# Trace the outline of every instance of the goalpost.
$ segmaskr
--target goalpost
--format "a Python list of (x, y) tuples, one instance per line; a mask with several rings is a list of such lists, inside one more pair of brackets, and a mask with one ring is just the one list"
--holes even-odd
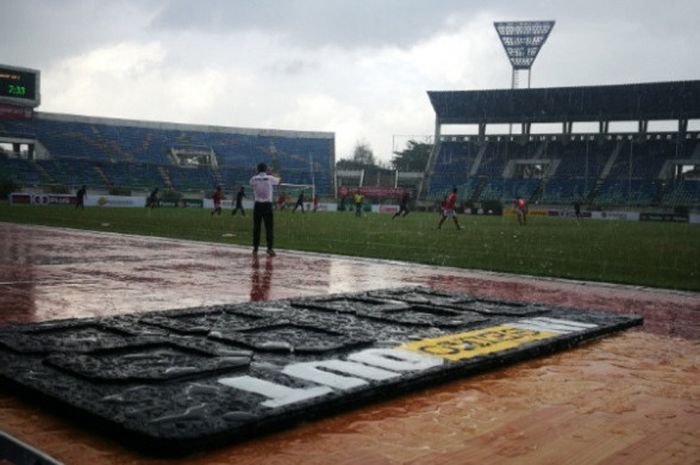
[(277, 187), (278, 192), (293, 193), (297, 195), (303, 190), (306, 194), (310, 192), (312, 199), (315, 195), (315, 186), (312, 184), (302, 184), (284, 183), (280, 183)]
[(296, 202), (300, 193), (304, 191), (305, 197), (304, 203), (312, 204), (316, 193), (314, 184), (305, 184), (281, 183), (275, 189), (277, 198), (273, 199), (273, 202), (277, 203), (282, 194), (286, 195), (285, 205), (293, 204)]

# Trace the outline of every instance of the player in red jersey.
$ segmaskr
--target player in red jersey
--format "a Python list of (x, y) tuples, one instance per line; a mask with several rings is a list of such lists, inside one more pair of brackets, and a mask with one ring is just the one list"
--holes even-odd
[(457, 188), (455, 187), (452, 191), (447, 197), (444, 201), (441, 206), (441, 218), (438, 225), (437, 229), (441, 229), (441, 227), (445, 220), (450, 216), (453, 220), (457, 229), (462, 229), (462, 228), (457, 219), (456, 214), (454, 209), (457, 199)]
[(528, 209), (527, 204), (522, 197), (518, 196), (514, 203), (519, 224), (522, 225), (526, 225)]
[(287, 206), (287, 197), (285, 193), (281, 192), (278, 197), (277, 202), (277, 207), (280, 211), (281, 210), (285, 209)]
[(212, 195), (213, 205), (214, 203), (214, 209), (211, 213), (212, 217), (214, 214), (221, 215), (222, 210), (221, 207), (221, 203), (223, 199), (223, 193), (221, 189), (221, 186), (217, 186), (215, 190)]

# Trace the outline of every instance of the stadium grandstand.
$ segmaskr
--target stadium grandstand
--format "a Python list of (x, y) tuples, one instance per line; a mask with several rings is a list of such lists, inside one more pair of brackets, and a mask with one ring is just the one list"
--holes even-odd
[(182, 192), (210, 192), (217, 183), (230, 191), (237, 185), (247, 185), (257, 163), (264, 161), (288, 183), (302, 185), (313, 185), (318, 195), (334, 195), (335, 146), (333, 133), (237, 128), (126, 120), (48, 113), (34, 111), (29, 118), (0, 119), (0, 173), (23, 188), (43, 189), (59, 187), (71, 189), (84, 185), (93, 190), (148, 190), (158, 186)]
[[(700, 208), (700, 131), (689, 129), (689, 121), (700, 119), (700, 81), (685, 81), (600, 86), (470, 91), (429, 91), (428, 95), (436, 115), (434, 145), (421, 186), (421, 197), (427, 200), (441, 199), (454, 185), (459, 188), (462, 202), (474, 205), (485, 202), (511, 203), (517, 195), (542, 205), (570, 205), (577, 202), (594, 208), (621, 207)], [(464, 129), (465, 134), (443, 135), (443, 127)], [(635, 130), (614, 131), (612, 125), (623, 126), (633, 124)], [(673, 130), (652, 130), (661, 121)], [(490, 133), (487, 125), (501, 128), (502, 134)], [(593, 131), (575, 131), (579, 127), (593, 127)], [(549, 130), (536, 132), (537, 125)], [(561, 130), (551, 131), (553, 125)]]

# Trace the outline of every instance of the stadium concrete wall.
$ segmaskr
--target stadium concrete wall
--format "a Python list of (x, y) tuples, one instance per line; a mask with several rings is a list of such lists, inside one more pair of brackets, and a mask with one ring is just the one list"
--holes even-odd
[[(333, 203), (323, 203), (319, 202), (317, 210), (320, 211), (337, 211), (337, 204)], [(221, 204), (222, 209), (233, 209), (233, 200), (223, 200)], [(209, 209), (213, 209), (214, 207), (212, 199), (203, 199), (203, 207)], [(244, 200), (243, 205), (244, 209), (248, 210), (252, 210), (255, 202), (248, 200)], [(305, 202), (304, 207), (307, 212), (313, 210), (313, 204), (310, 202)], [(288, 210), (294, 207), (287, 206)]]
[[(11, 204), (57, 205), (70, 205), (76, 203), (76, 195), (72, 194), (56, 194), (34, 193), (11, 193), (9, 198)], [(129, 196), (97, 195), (85, 196), (84, 205), (90, 207), (145, 207), (146, 197)]]
[[(582, 211), (580, 216), (597, 220), (632, 221), (658, 221), (700, 224), (700, 214), (694, 213), (687, 215), (644, 213), (633, 211)], [(16, 192), (9, 195), (10, 204), (57, 205), (74, 205), (77, 197), (73, 194), (59, 194)], [(85, 207), (110, 207), (115, 208), (144, 207), (146, 202), (146, 196), (141, 196), (88, 195), (85, 199)], [(529, 210), (528, 214), (533, 217), (555, 217), (571, 218), (576, 217), (572, 209), (555, 209), (535, 208)], [(399, 210), (399, 206), (394, 204), (372, 205), (366, 210), (375, 213), (394, 214)], [(197, 200), (193, 203), (188, 201), (187, 207), (213, 209), (213, 201), (208, 198), (201, 201)], [(320, 202), (317, 211), (338, 211), (338, 204), (331, 202)], [(222, 209), (233, 209), (233, 200), (222, 200)], [(252, 210), (255, 202), (248, 200), (243, 200), (243, 207), (247, 210)], [(515, 209), (506, 207), (503, 211), (503, 216), (515, 216)], [(305, 210), (313, 211), (313, 204), (307, 201), (304, 205)], [(348, 205), (346, 211), (354, 212), (354, 205)], [(172, 207), (176, 206), (163, 203), (163, 207)], [(465, 214), (470, 215), (472, 210), (466, 209)]]
[(595, 211), (591, 213), (593, 219), (606, 220), (615, 220), (636, 221), (640, 221), (640, 212), (612, 211)]

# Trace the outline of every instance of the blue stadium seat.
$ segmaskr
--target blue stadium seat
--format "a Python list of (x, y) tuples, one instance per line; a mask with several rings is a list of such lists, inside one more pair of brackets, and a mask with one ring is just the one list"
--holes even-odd
[(38, 186), (46, 182), (39, 170), (33, 162), (24, 159), (10, 158), (4, 156), (0, 156), (0, 179), (4, 178), (12, 181), (21, 186)]
[[(21, 178), (24, 184), (59, 183), (69, 185), (87, 184), (92, 187), (111, 187), (116, 186), (145, 187), (165, 184), (164, 176), (159, 173), (164, 170), (175, 188), (185, 190), (208, 190), (217, 184), (217, 174), (225, 185), (247, 184), (257, 164), (263, 160), (282, 176), (285, 182), (311, 184), (315, 180), (317, 192), (323, 195), (332, 195), (334, 160), (334, 140), (330, 138), (294, 135), (255, 133), (251, 131), (211, 130), (207, 128), (187, 130), (150, 127), (123, 122), (101, 122), (95, 118), (88, 122), (81, 118), (59, 117), (43, 117), (38, 111), (33, 120), (0, 120), (0, 136), (38, 140), (49, 152), (51, 160), (39, 162), (48, 174), (48, 179), (42, 179), (40, 170), (28, 170)], [(193, 169), (176, 166), (168, 154), (177, 146), (200, 147), (215, 153), (219, 167)], [(100, 175), (100, 168), (108, 180)], [(13, 172), (22, 170), (13, 167)]]
[[(462, 136), (446, 136), (440, 145), (427, 195), (428, 199), (439, 199), (454, 186), (459, 186), (466, 199), (508, 201), (518, 195), (528, 198), (534, 195), (544, 204), (570, 204), (589, 200), (597, 204), (609, 206), (618, 205), (648, 206), (657, 204), (662, 197), (662, 205), (697, 205), (697, 182), (689, 180), (673, 182), (663, 189), (664, 179), (674, 173), (664, 171), (667, 162), (677, 159), (698, 159), (700, 142), (694, 132), (684, 139), (678, 139), (676, 134), (657, 133), (644, 136), (612, 135), (601, 137), (594, 135), (578, 135), (570, 136), (554, 135), (534, 136), (524, 145), (518, 137), (490, 136), (482, 158), (474, 176), (469, 176), (481, 147), (475, 137), (468, 141)], [(555, 168), (544, 180), (503, 176), (510, 160), (546, 160), (555, 163)], [(607, 173), (606, 168), (614, 153), (618, 153)], [(478, 199), (473, 198), (478, 193)]]

